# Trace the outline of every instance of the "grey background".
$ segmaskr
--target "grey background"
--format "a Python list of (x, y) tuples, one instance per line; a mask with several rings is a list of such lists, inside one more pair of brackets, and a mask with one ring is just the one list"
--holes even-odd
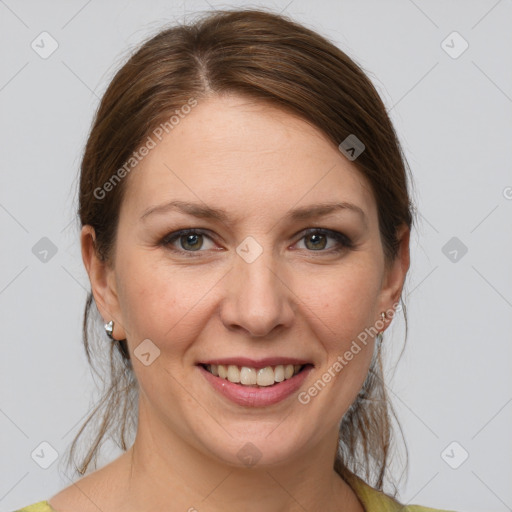
[[(512, 181), (510, 143), (512, 135), (511, 1), (312, 1), (208, 3), (204, 1), (58, 1), (48, 2), (0, 0), (0, 138), (1, 142), (0, 205), (0, 326), (2, 343), (0, 413), (1, 444), (0, 510), (7, 511), (50, 497), (71, 482), (56, 462), (45, 470), (30, 457), (46, 441), (60, 454), (67, 448), (93, 402), (94, 386), (81, 344), (82, 309), (89, 284), (81, 259), (75, 215), (77, 169), (94, 110), (112, 75), (137, 43), (166, 23), (183, 20), (183, 14), (219, 7), (264, 5), (286, 13), (332, 39), (367, 71), (389, 110), (414, 175), (418, 222), (411, 241), (412, 267), (407, 281), (409, 332), (405, 351), (393, 375), (393, 368), (403, 344), (403, 322), (399, 318), (385, 339), (392, 401), (397, 409), (409, 449), (410, 469), (408, 480), (402, 479), (400, 498), (405, 502), (468, 512), (512, 510), (512, 338)], [(56, 51), (44, 60), (30, 45), (45, 30), (59, 43)], [(454, 59), (465, 43), (451, 32), (457, 31), (470, 46)], [(48, 244), (47, 237), (57, 252), (40, 253)], [(456, 470), (449, 466), (460, 464), (464, 449), (470, 455)], [(114, 450), (104, 460), (118, 455)]]

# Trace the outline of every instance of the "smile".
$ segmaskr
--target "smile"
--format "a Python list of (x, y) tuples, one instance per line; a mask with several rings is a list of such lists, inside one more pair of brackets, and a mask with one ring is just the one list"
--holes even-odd
[(213, 364), (198, 364), (197, 367), (205, 379), (218, 394), (241, 406), (252, 407), (265, 407), (281, 402), (299, 390), (309, 373), (315, 367), (311, 364), (267, 366), (259, 369), (244, 366)]

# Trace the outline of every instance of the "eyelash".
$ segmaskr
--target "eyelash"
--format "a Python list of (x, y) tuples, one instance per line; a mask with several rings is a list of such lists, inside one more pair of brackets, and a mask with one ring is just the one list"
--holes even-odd
[[(307, 251), (313, 253), (325, 253), (329, 254), (342, 252), (344, 250), (353, 248), (353, 243), (347, 236), (342, 233), (336, 231), (323, 228), (309, 228), (304, 231), (302, 236), (299, 241), (313, 234), (318, 234), (327, 236), (335, 240), (340, 245), (336, 248), (328, 250)], [(185, 229), (170, 233), (161, 240), (160, 244), (175, 252), (187, 255), (185, 257), (198, 257), (197, 253), (206, 252), (201, 250), (193, 251), (188, 251), (174, 248), (170, 245), (176, 240), (183, 236), (192, 234), (193, 235), (200, 234), (212, 239), (203, 229)]]

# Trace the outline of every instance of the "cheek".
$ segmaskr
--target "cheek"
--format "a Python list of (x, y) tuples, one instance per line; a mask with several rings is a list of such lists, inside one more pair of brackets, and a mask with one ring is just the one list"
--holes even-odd
[(161, 348), (175, 353), (184, 350), (186, 344), (200, 332), (207, 315), (205, 311), (209, 303), (209, 294), (213, 294), (215, 285), (221, 277), (208, 271), (198, 272), (197, 268), (188, 268), (155, 261), (144, 251), (130, 257), (126, 256), (119, 259), (118, 265), (119, 283), (119, 299), (122, 313), (129, 336), (129, 341), (133, 346), (145, 339), (150, 339)]
[(301, 404), (306, 404), (312, 417), (323, 417), (322, 421), (326, 428), (340, 422), (343, 416), (355, 399), (367, 376), (373, 352), (374, 344), (372, 338), (365, 330), (373, 325), (372, 311), (375, 300), (375, 280), (371, 275), (364, 278), (354, 274), (340, 276), (340, 282), (326, 281), (324, 285), (329, 300), (325, 300), (325, 295), (319, 301), (317, 293), (310, 292), (310, 297), (305, 297), (304, 303), (310, 308), (309, 319), (309, 326), (312, 330), (312, 335), (322, 347), (323, 354), (315, 380), (298, 397)]
[(307, 308), (302, 308), (305, 312), (309, 309), (309, 322), (314, 331), (313, 335), (323, 347), (324, 355), (322, 362), (320, 379), (328, 388), (330, 406), (325, 402), (321, 402), (328, 408), (332, 406), (332, 411), (325, 412), (336, 417), (350, 405), (360, 389), (366, 377), (371, 360), (374, 345), (371, 328), (377, 319), (375, 313), (380, 283), (379, 264), (370, 258), (362, 255), (352, 264), (339, 267), (337, 272), (330, 271), (328, 276), (316, 276), (316, 286), (312, 287), (310, 279), (302, 285), (302, 298)]
[(314, 280), (309, 278), (300, 283), (300, 290), (299, 297), (317, 318), (317, 322), (327, 334), (320, 339), (332, 338), (334, 344), (338, 344), (343, 340), (357, 336), (360, 332), (374, 324), (377, 319), (375, 314), (380, 286), (380, 277), (378, 265), (372, 263), (369, 258), (367, 262), (362, 258), (362, 260), (350, 265), (341, 266), (336, 271), (332, 269), (324, 275), (317, 275)]

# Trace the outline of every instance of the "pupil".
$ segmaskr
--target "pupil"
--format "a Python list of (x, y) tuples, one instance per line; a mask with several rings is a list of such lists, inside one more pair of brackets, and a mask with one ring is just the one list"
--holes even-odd
[(309, 240), (311, 240), (315, 239), (316, 241), (313, 246), (314, 249), (320, 248), (324, 248), (325, 247), (325, 243), (323, 245), (319, 246), (317, 242), (319, 241), (319, 237), (322, 238), (323, 238), (323, 242), (325, 242), (325, 237), (324, 235), (318, 234), (312, 234), (314, 235), (310, 235)]
[[(186, 239), (185, 245), (198, 245), (200, 246), (202, 244), (198, 243), (199, 237), (202, 235), (195, 234), (191, 234), (189, 235), (184, 235)], [(193, 242), (194, 239), (196, 239), (196, 243)], [(196, 249), (199, 247), (191, 247)]]

